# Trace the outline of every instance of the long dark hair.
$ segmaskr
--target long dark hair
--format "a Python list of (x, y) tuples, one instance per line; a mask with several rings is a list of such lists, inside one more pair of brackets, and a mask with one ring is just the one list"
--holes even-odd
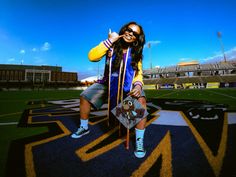
[(140, 30), (140, 33), (138, 38), (132, 43), (126, 43), (123, 39), (123, 38), (118, 39), (117, 41), (113, 43), (112, 48), (113, 46), (113, 53), (115, 54), (115, 58), (112, 64), (112, 72), (115, 71), (117, 71), (119, 69), (120, 63), (123, 58), (123, 48), (128, 47), (132, 48), (131, 49), (131, 53), (132, 59), (131, 64), (134, 70), (138, 71), (138, 62), (143, 59), (143, 54), (142, 54), (145, 42), (145, 35), (143, 30), (141, 26), (135, 22), (130, 22), (126, 24), (120, 29), (119, 35), (120, 35), (124, 34), (127, 29), (129, 25), (133, 24), (139, 26)]

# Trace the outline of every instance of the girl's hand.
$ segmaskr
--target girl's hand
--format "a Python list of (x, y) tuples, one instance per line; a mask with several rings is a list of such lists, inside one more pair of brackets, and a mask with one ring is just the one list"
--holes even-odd
[(128, 95), (134, 97), (139, 98), (141, 95), (141, 90), (142, 90), (141, 86), (137, 85), (131, 90), (132, 91), (128, 93)]
[(108, 36), (109, 40), (113, 43), (119, 39), (119, 38), (125, 36), (123, 35), (119, 35), (119, 34), (115, 32), (111, 32), (111, 29), (109, 29), (109, 33)]

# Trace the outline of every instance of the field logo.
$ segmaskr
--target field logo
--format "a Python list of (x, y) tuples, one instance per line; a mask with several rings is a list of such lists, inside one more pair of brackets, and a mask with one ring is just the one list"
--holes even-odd
[[(18, 126), (21, 127), (47, 127), (48, 131), (42, 134), (13, 141), (10, 149), (7, 170), (7, 177), (16, 176), (29, 177), (42, 176), (46, 177), (51, 176), (101, 176), (105, 177), (112, 176), (152, 176), (156, 175), (160, 177), (169, 176), (183, 177), (181, 175), (191, 173), (191, 177), (196, 177), (203, 176), (212, 177), (227, 176), (228, 172), (233, 173), (231, 166), (231, 161), (235, 162), (235, 152), (233, 151), (236, 147), (231, 147), (227, 150), (227, 144), (234, 146), (233, 139), (235, 139), (233, 135), (228, 136), (228, 132), (236, 134), (235, 129), (229, 129), (227, 107), (228, 106), (197, 101), (185, 100), (150, 99), (147, 104), (147, 110), (142, 107), (136, 100), (128, 98), (111, 111), (123, 125), (131, 129), (130, 137), (134, 141), (134, 132), (132, 128), (141, 120), (147, 116), (147, 126), (145, 136), (145, 145), (147, 152), (146, 158), (136, 160), (133, 154), (134, 146), (130, 142), (130, 150), (126, 150), (124, 145), (125, 141), (124, 137), (119, 137), (119, 130), (118, 126), (111, 129), (107, 128), (107, 103), (99, 110), (92, 109), (90, 113), (89, 125), (91, 133), (80, 139), (74, 139), (70, 137), (71, 133), (77, 130), (79, 125), (80, 109), (80, 99), (60, 100), (45, 102), (30, 102), (30, 104), (35, 104), (42, 107), (26, 110)], [(183, 125), (164, 124), (174, 120), (182, 119)], [(179, 115), (176, 117), (169, 117), (169, 115)], [(17, 167), (12, 170), (12, 166)], [(168, 114), (168, 112), (173, 113), (177, 114)]]

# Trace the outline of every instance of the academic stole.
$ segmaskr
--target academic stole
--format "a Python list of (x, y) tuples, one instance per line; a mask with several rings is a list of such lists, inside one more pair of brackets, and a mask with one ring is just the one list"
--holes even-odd
[(129, 49), (128, 47), (127, 52), (125, 57), (125, 61), (122, 57), (122, 61), (121, 59), (118, 75), (118, 77), (115, 77), (111, 75), (114, 73), (111, 73), (112, 63), (112, 57), (110, 58), (109, 69), (109, 74), (108, 91), (108, 126), (110, 126), (111, 116), (112, 118), (111, 110), (117, 106), (123, 99), (124, 95), (123, 94), (123, 88), (125, 79), (126, 69), (128, 59), (130, 51), (130, 47)]

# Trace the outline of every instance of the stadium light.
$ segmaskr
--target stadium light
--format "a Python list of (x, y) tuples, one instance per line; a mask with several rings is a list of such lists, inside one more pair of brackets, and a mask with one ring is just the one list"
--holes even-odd
[(221, 32), (217, 32), (217, 35), (220, 42), (221, 48), (223, 54), (224, 60), (224, 62), (226, 62), (226, 58), (224, 50), (224, 46), (222, 40), (222, 36)]

